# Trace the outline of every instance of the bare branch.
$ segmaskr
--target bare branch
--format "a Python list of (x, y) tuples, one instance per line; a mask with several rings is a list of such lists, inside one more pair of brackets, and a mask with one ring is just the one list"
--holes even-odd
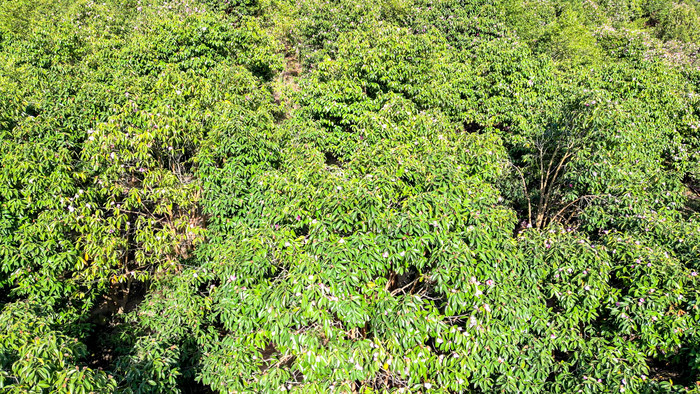
[(528, 190), (526, 182), (522, 170), (513, 163), (509, 162), (514, 169), (515, 169), (519, 176), (520, 177), (524, 193), (527, 200), (528, 208), (528, 223), (532, 223), (532, 214), (531, 199)]
[(576, 203), (585, 199), (588, 198), (594, 199), (599, 197), (601, 196), (595, 195), (585, 195), (579, 197), (571, 202), (565, 206), (552, 218), (552, 222), (556, 221), (557, 217), (558, 217), (567, 209)]

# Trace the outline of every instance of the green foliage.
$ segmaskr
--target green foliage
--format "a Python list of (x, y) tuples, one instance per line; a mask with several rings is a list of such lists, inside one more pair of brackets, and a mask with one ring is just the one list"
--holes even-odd
[(88, 351), (85, 345), (55, 329), (56, 317), (45, 312), (41, 306), (34, 302), (19, 302), (5, 307), (0, 315), (0, 388), (7, 393), (47, 392), (68, 393), (110, 392), (116, 389), (117, 383), (113, 377), (100, 370), (96, 370), (80, 364)]
[(3, 392), (281, 392), (675, 392), (696, 392), (700, 373), (699, 291), (700, 211), (700, 78), (692, 68), (692, 47), (696, 8), (664, 1), (499, 1), (461, 0), (124, 2), (33, 3), (14, 0), (0, 5), (0, 385)]
[(202, 2), (212, 10), (215, 11), (223, 12), (227, 14), (242, 15), (250, 15), (259, 16), (262, 11), (262, 2), (258, 0), (206, 0)]
[(539, 43), (540, 46), (546, 47), (548, 52), (556, 59), (562, 59), (573, 60), (578, 62), (589, 63), (595, 62), (599, 56), (595, 38), (591, 31), (582, 24), (575, 12), (566, 8), (557, 21)]
[(682, 3), (674, 4), (661, 16), (660, 20), (659, 33), (662, 39), (667, 40), (672, 39), (689, 42), (697, 42), (700, 38), (700, 16), (698, 16), (696, 8), (691, 5)]
[(184, 15), (167, 14), (155, 21), (152, 26), (148, 26), (150, 31), (125, 48), (122, 60), (128, 62), (128, 67), (143, 76), (156, 75), (163, 72), (168, 65), (177, 65), (181, 71), (189, 70), (203, 74), (220, 62), (230, 62), (247, 66), (255, 74), (264, 78), (270, 78), (272, 73), (280, 71), (281, 63), (271, 37), (267, 36), (255, 19), (242, 18), (235, 23), (217, 14), (192, 12)]
[(52, 6), (54, 2), (45, 1), (11, 0), (0, 2), (0, 30), (16, 33), (21, 33), (31, 27), (32, 23), (40, 21), (53, 10)]

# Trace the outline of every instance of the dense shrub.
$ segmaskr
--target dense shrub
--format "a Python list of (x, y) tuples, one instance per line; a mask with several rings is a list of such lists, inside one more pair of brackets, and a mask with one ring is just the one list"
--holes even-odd
[(84, 393), (92, 391), (106, 392), (116, 389), (117, 383), (113, 376), (100, 371), (75, 363), (87, 354), (87, 347), (76, 339), (51, 329), (57, 318), (52, 314), (47, 314), (40, 305), (29, 302), (20, 302), (6, 307), (0, 317), (0, 326), (3, 332), (0, 336), (0, 388), (9, 393), (40, 392), (48, 391)]
[(683, 41), (696, 42), (700, 39), (700, 17), (698, 16), (696, 8), (688, 4), (681, 3), (674, 4), (660, 17), (660, 24), (659, 33), (662, 39), (667, 40), (675, 39)]
[(0, 5), (0, 388), (4, 392), (586, 392), (696, 392), (700, 373), (699, 293), (700, 247), (700, 142), (700, 78), (692, 67), (693, 35), (697, 16), (693, 4), (661, 1), (479, 1), (475, 0), (327, 1), (150, 1), (49, 3), (14, 0)]

